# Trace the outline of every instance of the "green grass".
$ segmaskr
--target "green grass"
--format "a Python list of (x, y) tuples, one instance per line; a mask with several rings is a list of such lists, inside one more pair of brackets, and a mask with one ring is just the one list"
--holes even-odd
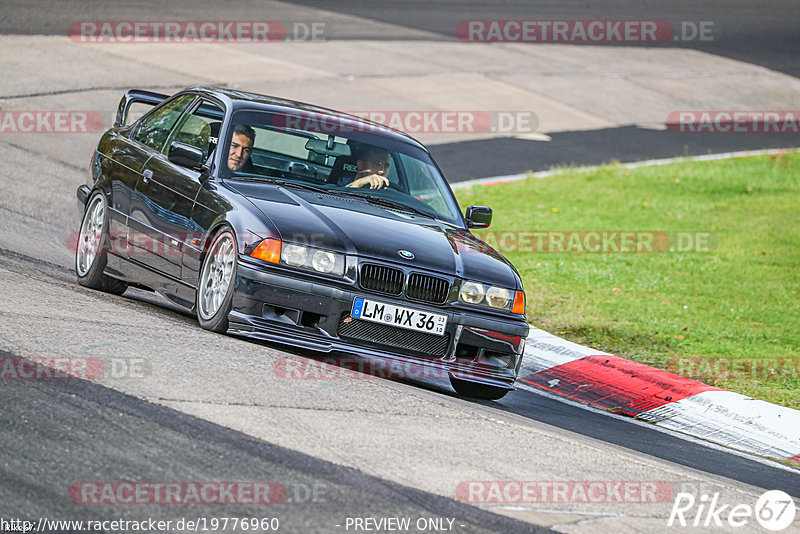
[[(457, 191), (460, 205), (488, 205), (494, 207), (494, 220), (489, 231), (477, 232), (504, 253), (520, 271), (527, 295), (527, 315), (529, 323), (570, 340), (741, 393), (793, 408), (800, 407), (800, 188), (800, 153), (701, 162), (686, 161), (668, 165), (628, 169), (616, 164), (588, 170), (566, 170), (555, 176)], [(579, 231), (652, 231), (705, 233), (713, 236), (711, 251), (639, 253), (555, 253), (506, 250), (498, 241), (500, 232)], [(723, 372), (735, 362), (734, 373)], [(681, 357), (691, 364), (676, 365)]]

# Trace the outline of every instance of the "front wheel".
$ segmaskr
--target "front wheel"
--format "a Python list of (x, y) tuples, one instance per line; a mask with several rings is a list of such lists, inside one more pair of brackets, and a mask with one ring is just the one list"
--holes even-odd
[(498, 400), (504, 397), (510, 390), (503, 388), (464, 380), (451, 377), (450, 379), (452, 387), (460, 395), (466, 397), (483, 400)]
[(118, 295), (122, 294), (128, 286), (123, 282), (107, 275), (103, 272), (107, 264), (107, 253), (109, 248), (108, 219), (108, 213), (106, 201), (104, 195), (98, 191), (89, 199), (81, 225), (75, 256), (75, 268), (79, 285)]
[(228, 328), (228, 315), (232, 307), (233, 287), (237, 269), (237, 251), (234, 233), (228, 228), (224, 228), (216, 233), (213, 238), (203, 261), (196, 297), (196, 310), (199, 323), (202, 328), (220, 333), (226, 332)]

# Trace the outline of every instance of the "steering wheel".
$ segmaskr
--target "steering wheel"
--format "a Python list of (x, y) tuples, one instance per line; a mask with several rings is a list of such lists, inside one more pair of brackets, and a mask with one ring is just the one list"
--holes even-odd
[(395, 190), (403, 194), (409, 194), (401, 188), (399, 183), (397, 183), (389, 182), (389, 184), (387, 188)]

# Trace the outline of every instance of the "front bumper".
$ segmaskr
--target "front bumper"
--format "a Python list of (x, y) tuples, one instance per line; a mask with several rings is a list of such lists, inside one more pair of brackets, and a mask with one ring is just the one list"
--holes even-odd
[[(418, 303), (332, 283), (314, 281), (270, 271), (239, 261), (232, 311), (229, 315), (229, 333), (325, 352), (339, 352), (358, 357), (377, 357), (412, 365), (416, 368), (431, 368), (432, 375), (441, 376), (443, 371), (451, 377), (512, 390), (520, 365), (529, 326), (521, 319), (506, 319)], [(370, 323), (349, 317), (355, 296), (364, 297), (420, 310), (447, 315), (448, 321), (444, 336), (418, 333), (392, 326)]]

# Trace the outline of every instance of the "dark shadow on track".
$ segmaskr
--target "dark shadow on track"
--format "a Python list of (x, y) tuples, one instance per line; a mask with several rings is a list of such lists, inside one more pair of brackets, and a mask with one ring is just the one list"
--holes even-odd
[[(195, 417), (139, 399), (79, 378), (56, 380), (5, 380), (0, 392), (0, 426), (0, 444), (6, 460), (0, 468), (0, 499), (8, 516), (30, 519), (43, 515), (51, 519), (96, 520), (124, 518), (130, 520), (176, 520), (182, 517), (278, 517), (282, 531), (305, 532), (343, 532), (346, 518), (383, 516), (419, 518), (432, 517), (453, 517), (458, 531), (471, 533), (552, 532), (547, 529), (488, 512), (460, 502), (378, 478), (263, 441)], [(143, 495), (148, 505), (131, 506), (132, 502), (113, 502), (120, 492), (83, 491), (84, 486), (72, 487), (85, 481), (100, 486), (113, 480), (155, 484), (166, 482), (205, 483), (210, 481), (276, 483), (285, 487), (285, 500), (276, 499), (266, 504), (252, 504), (253, 492), (242, 494), (234, 490), (226, 503), (195, 503), (208, 497), (203, 491), (192, 502), (187, 491), (187, 503), (164, 504), (164, 489)], [(81, 495), (111, 499), (107, 505), (88, 505), (81, 502)], [(119, 498), (133, 498), (133, 490)], [(1, 351), (1, 356), (14, 356)]]
[(303, 373), (306, 379), (315, 380), (358, 379), (353, 371), (365, 373), (360, 379), (389, 379), (458, 399), (462, 402), (474, 402), (483, 406), (573, 432), (701, 471), (736, 480), (766, 489), (779, 489), (800, 498), (799, 470), (789, 471), (764, 464), (744, 456), (685, 439), (672, 433), (667, 433), (627, 420), (566, 403), (548, 396), (521, 389), (511, 392), (500, 401), (477, 401), (461, 398), (449, 387), (446, 380), (427, 380), (401, 377), (389, 363), (337, 353), (324, 354), (267, 344), (291, 353), (297, 359), (307, 358), (306, 362), (295, 369), (298, 379)]
[(679, 133), (666, 130), (651, 130), (630, 126), (608, 129), (555, 133), (550, 134), (550, 142), (507, 138), (476, 140), (428, 146), (431, 152), (450, 183), (476, 178), (491, 177), (550, 169), (554, 167), (594, 165), (612, 162), (632, 162), (653, 159), (700, 155), (772, 148), (800, 147), (800, 134), (765, 134)]
[[(527, 0), (488, 0), (479, 2), (458, 0), (431, 2), (427, 0), (382, 1), (368, 0), (353, 0), (337, 3), (334, 8), (327, 0), (295, 0), (300, 4), (344, 13), (381, 22), (429, 32), (448, 40), (456, 40), (456, 27), (461, 20), (665, 20), (673, 26), (677, 38), (670, 41), (646, 44), (645, 46), (690, 48), (766, 67), (800, 78), (800, 33), (797, 28), (800, 18), (800, 4), (793, 0), (777, 0), (764, 5), (747, 0), (729, 0), (723, 3), (697, 2), (643, 2), (635, 0), (614, 0), (593, 4), (578, 0), (568, 0), (556, 2), (531, 2)], [(357, 38), (364, 33), (354, 21), (351, 26), (337, 27), (331, 38)], [(593, 46), (620, 46), (616, 43), (592, 42)], [(706, 30), (701, 39), (701, 22)]]

